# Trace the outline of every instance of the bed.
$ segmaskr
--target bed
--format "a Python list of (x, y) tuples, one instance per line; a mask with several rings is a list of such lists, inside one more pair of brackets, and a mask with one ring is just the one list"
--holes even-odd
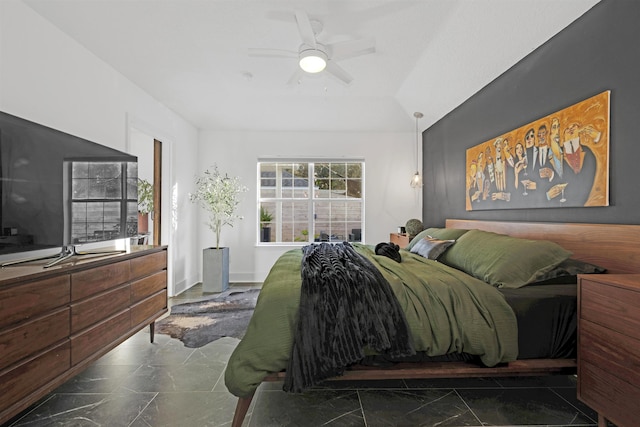
[[(403, 378), (519, 376), (575, 373), (576, 309), (576, 274), (597, 273), (602, 270), (573, 270), (554, 277), (559, 268), (575, 261), (581, 267), (601, 267), (612, 273), (640, 273), (640, 252), (636, 247), (640, 237), (640, 225), (504, 222), (465, 220), (447, 220), (444, 228), (428, 229), (411, 242), (413, 247), (424, 238), (455, 242), (434, 260), (408, 250), (400, 250), (402, 262), (372, 253), (372, 248), (362, 245), (354, 249), (372, 261), (388, 280), (404, 310), (417, 352), (416, 356), (394, 361), (374, 351), (363, 360), (375, 362), (351, 365), (333, 380), (370, 380)], [(225, 375), (226, 387), (239, 398), (232, 426), (241, 426), (255, 390), (262, 381), (285, 381), (300, 302), (300, 251), (289, 251), (278, 260), (266, 280), (246, 334), (230, 358)], [(426, 314), (416, 313), (416, 303), (430, 298), (445, 301), (449, 292), (426, 297), (421, 286), (418, 290), (408, 287), (418, 274), (411, 269), (428, 270), (428, 279), (419, 278), (418, 282), (428, 281), (440, 283), (443, 276), (452, 277), (472, 304), (480, 304), (475, 318), (466, 319), (454, 312), (446, 312), (438, 318), (455, 318), (466, 325), (437, 324), (449, 332), (448, 341), (437, 345), (428, 341), (441, 338), (415, 339), (425, 328), (422, 319)], [(443, 306), (457, 306), (462, 297), (455, 293), (452, 302)], [(487, 267), (504, 258), (506, 268)], [(479, 324), (483, 327), (468, 335), (464, 329)], [(463, 303), (463, 312), (475, 311)], [(534, 256), (522, 257), (523, 248)], [(502, 254), (505, 239), (510, 247)], [(487, 343), (473, 339), (480, 335)]]

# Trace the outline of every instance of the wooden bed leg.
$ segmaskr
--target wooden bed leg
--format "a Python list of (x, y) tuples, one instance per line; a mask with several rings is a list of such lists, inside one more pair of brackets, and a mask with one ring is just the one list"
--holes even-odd
[(241, 427), (252, 400), (253, 395), (245, 398), (239, 398), (237, 404), (232, 423), (231, 427)]

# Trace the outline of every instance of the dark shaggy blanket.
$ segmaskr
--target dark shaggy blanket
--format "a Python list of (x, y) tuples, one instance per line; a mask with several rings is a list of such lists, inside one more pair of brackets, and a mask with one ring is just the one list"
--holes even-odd
[(173, 305), (169, 316), (156, 322), (156, 332), (168, 335), (181, 340), (185, 347), (195, 348), (203, 346), (222, 337), (234, 337), (239, 339), (243, 337), (253, 312), (260, 289), (250, 289), (245, 291), (234, 291), (212, 298), (195, 302)]
[(293, 344), (283, 389), (290, 392), (300, 392), (324, 379), (341, 374), (346, 367), (363, 359), (365, 355), (365, 347), (393, 357), (401, 357), (415, 354), (404, 314), (389, 284), (378, 270), (368, 259), (356, 252), (350, 244), (346, 242), (341, 244), (315, 244), (304, 247), (301, 269), (302, 282), (300, 302)]

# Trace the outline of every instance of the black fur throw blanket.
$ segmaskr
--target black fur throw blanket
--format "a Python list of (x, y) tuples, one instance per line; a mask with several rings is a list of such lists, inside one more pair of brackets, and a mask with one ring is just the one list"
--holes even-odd
[(346, 367), (363, 359), (365, 347), (393, 357), (409, 356), (415, 353), (404, 314), (389, 284), (376, 267), (365, 256), (360, 255), (348, 242), (338, 244), (323, 243), (304, 246), (301, 269), (302, 283), (297, 323), (283, 389), (289, 392), (301, 392), (327, 378), (343, 374)]

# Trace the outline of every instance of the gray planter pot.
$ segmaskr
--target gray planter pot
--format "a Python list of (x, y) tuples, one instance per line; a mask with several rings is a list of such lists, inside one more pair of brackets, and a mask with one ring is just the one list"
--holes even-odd
[(229, 247), (222, 247), (218, 249), (212, 247), (203, 249), (203, 292), (222, 292), (228, 289), (229, 283)]

